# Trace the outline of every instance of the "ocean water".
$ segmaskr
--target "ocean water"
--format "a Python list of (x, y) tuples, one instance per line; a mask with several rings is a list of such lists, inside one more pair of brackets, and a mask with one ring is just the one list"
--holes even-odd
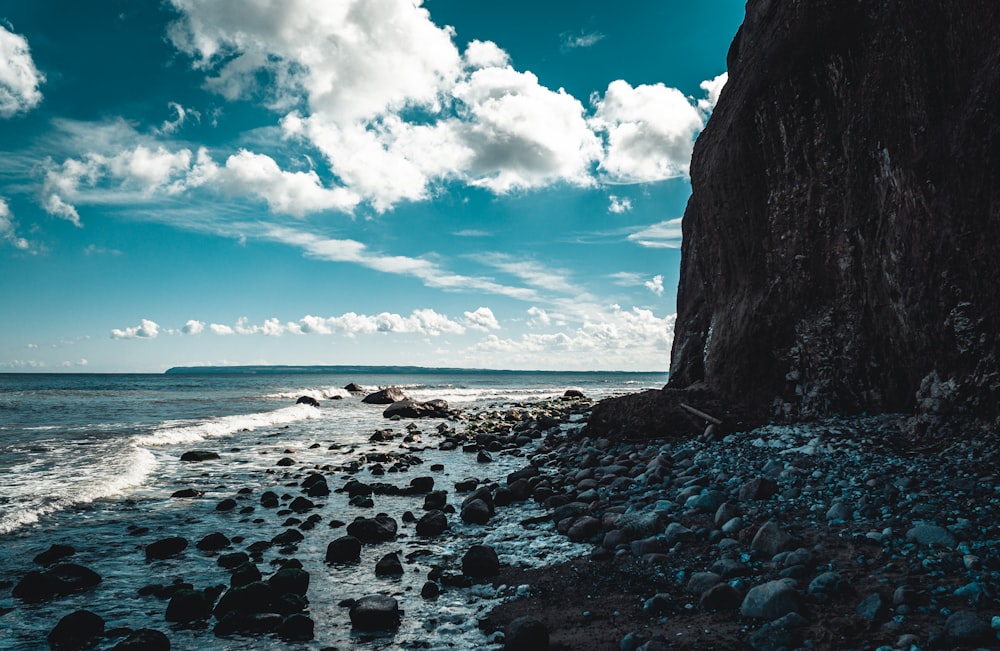
[[(486, 588), (446, 591), (436, 602), (426, 602), (417, 596), (430, 567), (454, 565), (471, 543), (484, 541), (495, 546), (503, 562), (527, 565), (549, 563), (584, 551), (542, 525), (528, 532), (516, 523), (540, 512), (533, 504), (502, 509), (488, 527), (465, 525), (453, 514), (450, 533), (431, 541), (419, 539), (399, 518), (406, 509), (421, 515), (422, 497), (376, 496), (374, 510), (349, 505), (345, 493), (332, 493), (315, 512), (322, 520), (306, 534), (294, 556), (311, 574), (309, 615), (316, 621), (316, 638), (309, 643), (285, 643), (277, 639), (216, 638), (209, 629), (171, 627), (164, 619), (166, 601), (136, 593), (144, 585), (184, 580), (199, 588), (228, 583), (229, 573), (216, 565), (216, 556), (195, 550), (194, 542), (214, 531), (246, 539), (226, 551), (242, 550), (253, 541), (268, 540), (289, 528), (274, 512), (260, 509), (259, 496), (266, 489), (298, 496), (294, 483), (309, 468), (320, 468), (334, 490), (351, 478), (406, 486), (415, 475), (433, 475), (436, 488), (449, 489), (449, 503), (460, 503), (452, 484), (466, 477), (497, 480), (526, 463), (522, 458), (500, 454), (492, 464), (477, 464), (474, 455), (437, 450), (439, 420), (417, 420), (419, 441), (373, 445), (367, 440), (375, 430), (389, 427), (402, 434), (407, 423), (382, 419), (383, 407), (365, 404), (341, 388), (352, 381), (369, 389), (396, 385), (414, 400), (444, 399), (470, 416), (560, 396), (569, 387), (596, 399), (664, 385), (666, 374), (500, 374), (466, 375), (80, 375), (0, 374), (0, 648), (23, 650), (46, 648), (45, 637), (61, 616), (85, 607), (104, 617), (108, 627), (155, 628), (165, 631), (178, 649), (475, 648), (485, 645), (475, 621), (498, 597)], [(78, 552), (69, 560), (97, 571), (104, 579), (95, 589), (28, 605), (12, 598), (11, 587), (35, 566), (31, 559), (54, 543), (71, 544)], [(385, 511), (401, 522), (399, 541), (366, 547), (358, 566), (331, 566), (324, 563), (326, 544), (346, 532), (327, 523)], [(353, 632), (341, 600), (376, 593), (395, 594), (406, 612), (401, 630), (390, 636), (360, 636)], [(417, 455), (424, 463), (405, 472), (373, 477), (366, 468), (355, 475), (338, 470), (367, 451)], [(149, 542), (178, 534), (193, 543), (179, 558), (146, 563), (143, 550)], [(392, 550), (408, 557), (402, 579), (375, 579), (371, 570), (378, 558)], [(217, 452), (221, 459), (199, 463), (180, 462), (181, 453), (193, 449)], [(215, 504), (231, 496), (255, 513), (219, 512)], [(205, 492), (197, 499), (171, 499), (171, 494), (186, 487)], [(260, 570), (267, 577), (280, 554), (268, 551)], [(294, 403), (303, 394), (321, 401), (320, 409)], [(293, 469), (275, 466), (282, 456), (296, 460)], [(95, 648), (110, 650), (118, 640), (110, 638)], [(444, 464), (445, 471), (430, 472), (434, 463)], [(463, 421), (450, 423), (461, 432)]]

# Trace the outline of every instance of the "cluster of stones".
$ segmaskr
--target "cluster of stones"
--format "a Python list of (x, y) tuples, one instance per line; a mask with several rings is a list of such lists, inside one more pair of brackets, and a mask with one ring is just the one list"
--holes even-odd
[[(423, 436), (438, 437), (437, 448), (475, 454), (480, 463), (490, 463), (497, 454), (523, 456), (525, 446), (556, 435), (568, 418), (585, 412), (593, 404), (581, 396), (567, 396), (563, 400), (467, 415), (447, 411), (448, 420), (465, 424), (460, 431), (445, 421), (427, 433), (411, 422), (399, 436), (390, 428), (373, 433), (370, 443), (401, 443), (403, 449), (358, 453), (353, 461), (339, 466), (319, 466), (303, 470), (290, 449), (284, 451), (271, 472), (286, 490), (265, 490), (258, 495), (246, 488), (216, 503), (216, 511), (244, 516), (241, 521), (263, 525), (269, 512), (283, 519), (284, 531), (266, 540), (248, 541), (242, 536), (215, 531), (194, 542), (178, 535), (155, 540), (142, 547), (145, 562), (169, 568), (171, 559), (194, 552), (230, 573), (228, 584), (198, 586), (180, 577), (167, 584), (150, 584), (139, 588), (138, 595), (164, 601), (163, 622), (171, 628), (211, 628), (217, 636), (274, 636), (290, 642), (313, 640), (315, 624), (309, 614), (310, 574), (295, 556), (302, 540), (322, 522), (323, 500), (333, 493), (347, 494), (349, 506), (373, 509), (378, 495), (411, 496), (422, 502), (421, 508), (402, 513), (402, 523), (413, 526), (418, 538), (432, 539), (450, 531), (452, 515), (471, 525), (487, 525), (498, 508), (530, 498), (523, 484), (509, 477), (511, 488), (471, 477), (454, 484), (454, 494), (462, 496), (461, 502), (449, 502), (449, 491), (436, 487), (433, 476), (417, 476), (404, 487), (381, 481), (360, 481), (353, 476), (365, 469), (372, 476), (408, 472), (424, 463), (418, 455)], [(102, 578), (87, 568), (65, 561), (75, 553), (71, 547), (55, 545), (35, 559), (42, 569), (27, 572), (13, 589), (13, 596), (25, 602), (41, 601), (97, 587)], [(163, 632), (150, 629), (105, 631), (102, 617), (84, 610), (68, 614), (50, 633), (50, 645), (65, 650), (91, 648), (106, 638), (122, 638), (114, 649), (170, 649), (170, 641)], [(346, 526), (346, 532), (328, 544), (325, 559), (330, 564), (359, 563), (363, 546), (395, 542), (400, 524), (385, 512), (347, 522), (329, 520), (330, 530)], [(430, 571), (419, 595), (425, 599), (435, 599), (443, 590), (465, 588), (495, 576), (501, 567), (496, 552), (488, 545), (472, 544), (461, 558), (460, 567), (437, 567)], [(376, 594), (342, 601), (353, 627), (361, 631), (391, 631), (399, 626), (405, 613), (394, 597)], [(388, 552), (374, 566), (375, 577), (397, 576), (405, 570), (397, 552)], [(221, 460), (217, 451), (188, 450), (179, 459), (191, 464)], [(193, 487), (173, 492), (173, 499), (201, 499), (206, 493)], [(266, 553), (278, 552), (268, 576), (260, 570)], [(130, 524), (129, 535), (147, 536), (149, 528)], [(345, 484), (332, 490), (329, 481), (331, 476), (343, 476)], [(298, 403), (318, 407), (318, 401), (305, 395)], [(524, 635), (536, 634), (539, 626), (526, 625)], [(391, 401), (390, 407), (407, 402), (405, 398)]]
[[(628, 555), (669, 570), (663, 592), (647, 595), (640, 605), (651, 620), (650, 627), (700, 612), (728, 613), (732, 621), (752, 623), (742, 641), (758, 651), (815, 646), (818, 636), (840, 636), (840, 631), (823, 630), (814, 614), (836, 607), (873, 640), (885, 640), (887, 648), (955, 648), (999, 645), (1000, 545), (995, 514), (1000, 501), (992, 472), (974, 441), (955, 448), (945, 459), (896, 456), (882, 442), (896, 431), (891, 419), (861, 419), (794, 428), (772, 427), (715, 441), (656, 442), (615, 442), (582, 436), (551, 439), (529, 459), (532, 464), (511, 475), (494, 497), (514, 495), (541, 503), (549, 515), (525, 522), (526, 527), (548, 521), (571, 540), (592, 544), (595, 563)], [(622, 650), (669, 648), (638, 632), (622, 639)]]

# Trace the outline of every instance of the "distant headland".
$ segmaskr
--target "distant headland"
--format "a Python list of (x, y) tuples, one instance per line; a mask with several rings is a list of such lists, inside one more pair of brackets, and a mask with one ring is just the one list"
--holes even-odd
[(581, 375), (622, 374), (641, 375), (660, 374), (667, 376), (667, 371), (636, 372), (632, 371), (563, 371), (519, 370), (402, 366), (327, 365), (259, 365), (255, 366), (180, 366), (167, 369), (164, 374), (242, 374), (246, 375), (289, 374), (309, 375), (326, 374), (392, 374), (396, 375), (441, 374), (466, 375), (508, 374), (557, 375)]

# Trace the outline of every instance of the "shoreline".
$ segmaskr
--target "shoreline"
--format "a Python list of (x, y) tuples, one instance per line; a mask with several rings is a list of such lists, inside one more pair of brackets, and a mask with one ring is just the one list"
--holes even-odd
[[(530, 615), (542, 622), (554, 649), (726, 649), (997, 648), (1000, 536), (995, 517), (1000, 485), (991, 470), (1000, 460), (1000, 448), (988, 442), (958, 441), (943, 453), (906, 456), (893, 446), (899, 430), (894, 416), (784, 426), (772, 425), (723, 437), (636, 441), (591, 438), (585, 424), (595, 402), (577, 399), (541, 401), (466, 414), (463, 421), (392, 419), (370, 438), (372, 454), (357, 446), (357, 464), (320, 468), (279, 461), (266, 480), (280, 496), (276, 512), (258, 508), (256, 514), (283, 519), (290, 539), (270, 543), (250, 558), (265, 577), (290, 568), (322, 581), (322, 565), (305, 550), (311, 536), (322, 546), (344, 535), (345, 528), (323, 504), (297, 512), (289, 507), (315, 473), (330, 479), (331, 496), (312, 500), (375, 499), (369, 515), (382, 511), (386, 474), (397, 480), (434, 476), (442, 470), (420, 465), (397, 447), (411, 435), (413, 457), (431, 448), (467, 458), (516, 460), (507, 476), (463, 486), (437, 484), (430, 490), (448, 490), (441, 513), (461, 535), (444, 534), (445, 545), (467, 549), (472, 542), (500, 547), (503, 563), (481, 575), (467, 577), (460, 553), (438, 557), (422, 588), (491, 607), (478, 616), (480, 648), (502, 648), (512, 620)], [(371, 558), (396, 550), (411, 581), (406, 587), (371, 576), (371, 594), (391, 594), (409, 619), (418, 603), (429, 613), (445, 604), (418, 592), (411, 579), (439, 538), (418, 536), (414, 527), (430, 510), (420, 507), (432, 492), (396, 480), (397, 498), (390, 513), (400, 535), (389, 544), (368, 545), (357, 574), (371, 574)], [(221, 620), (208, 609), (186, 623), (164, 620), (177, 591), (195, 590), (217, 605), (230, 585), (211, 586), (188, 575), (160, 585), (143, 584), (147, 626), (170, 635), (181, 628), (201, 627), (208, 636)], [(293, 615), (304, 647), (306, 628), (350, 627), (346, 606), (318, 603), (316, 590), (305, 590), (307, 606), (273, 621), (264, 633), (246, 638), (281, 646), (279, 628)], [(555, 537), (578, 546), (581, 555), (564, 562), (552, 557), (537, 567), (523, 567), (503, 549), (504, 537), (528, 539), (555, 528)], [(227, 531), (229, 546), (202, 555), (209, 561), (253, 546), (254, 525), (246, 520)], [(461, 525), (462, 505), (484, 490), (497, 515), (478, 525)], [(539, 513), (494, 536), (498, 522), (518, 512), (509, 506), (527, 502)], [(395, 633), (347, 634), (351, 648), (393, 641)], [(93, 648), (123, 650), (128, 631), (118, 627)], [(431, 618), (425, 644), (450, 625)], [(762, 585), (772, 592), (762, 605), (746, 604)], [(257, 503), (264, 488), (233, 500), (238, 505)], [(16, 588), (23, 575), (0, 579), (4, 592)], [(0, 617), (18, 617), (18, 602)]]

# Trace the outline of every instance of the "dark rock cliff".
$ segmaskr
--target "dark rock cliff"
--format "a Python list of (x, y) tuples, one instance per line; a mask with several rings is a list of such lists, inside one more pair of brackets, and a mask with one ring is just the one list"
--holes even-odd
[(1000, 4), (994, 0), (749, 0), (744, 22), (728, 53), (729, 81), (707, 126), (697, 142), (692, 163), (692, 194), (684, 216), (681, 276), (669, 388), (698, 384), (713, 388), (722, 399), (767, 406), (772, 416), (797, 418), (829, 414), (906, 411), (995, 416), (1000, 410), (1000, 375), (997, 326), (1000, 321)]

